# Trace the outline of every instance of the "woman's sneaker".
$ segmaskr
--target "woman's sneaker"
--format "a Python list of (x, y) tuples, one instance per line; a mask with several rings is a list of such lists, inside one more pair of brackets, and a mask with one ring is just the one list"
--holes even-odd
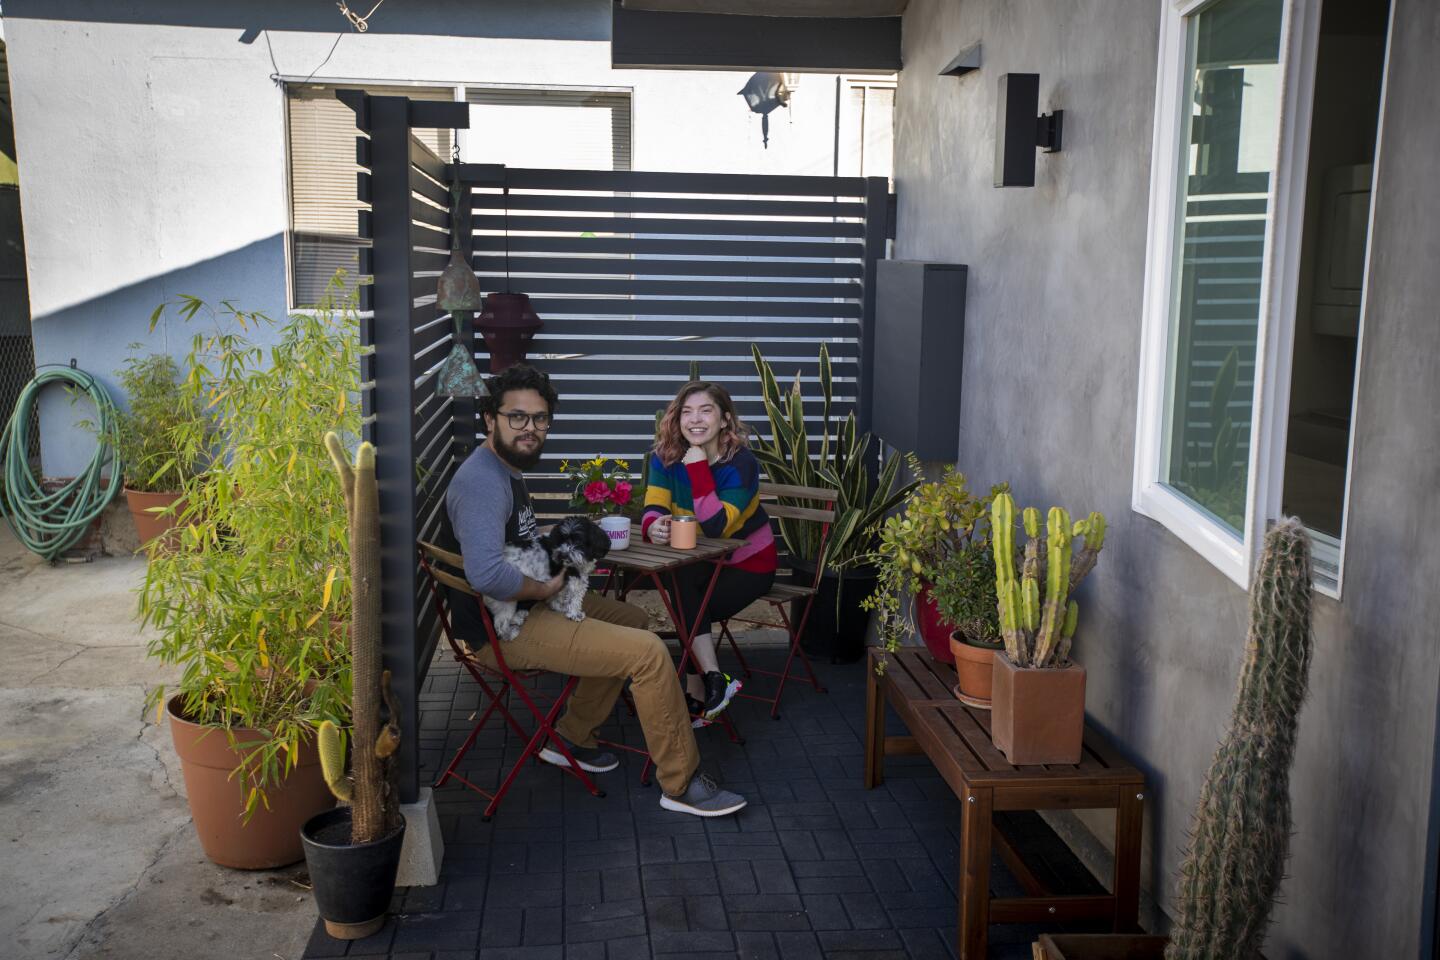
[(705, 674), (703, 678), (706, 692), (706, 698), (702, 715), (707, 720), (712, 721), (724, 711), (734, 697), (743, 687), (742, 682), (718, 671), (713, 671)]
[(697, 773), (691, 780), (684, 792), (677, 796), (662, 793), (660, 804), (662, 808), (702, 817), (717, 817), (733, 814), (746, 806), (747, 801), (737, 794), (723, 789), (712, 779), (706, 775)]
[(685, 696), (686, 707), (691, 719), (693, 729), (701, 729), (710, 726), (712, 722), (704, 717), (705, 705), (687, 692)]

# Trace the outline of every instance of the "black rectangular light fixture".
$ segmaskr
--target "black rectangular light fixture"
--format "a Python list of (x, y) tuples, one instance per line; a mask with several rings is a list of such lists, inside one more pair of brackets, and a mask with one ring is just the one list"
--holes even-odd
[(1035, 186), (1035, 152), (1038, 148), (1050, 153), (1060, 152), (1063, 112), (1058, 110), (1046, 115), (1038, 115), (1039, 74), (1009, 73), (999, 76), (998, 87), (994, 187)]

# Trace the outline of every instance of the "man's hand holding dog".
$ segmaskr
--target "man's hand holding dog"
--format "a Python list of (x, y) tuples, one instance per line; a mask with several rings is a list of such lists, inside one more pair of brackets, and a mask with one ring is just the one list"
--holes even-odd
[(526, 578), (520, 592), (514, 599), (518, 600), (544, 600), (548, 599), (560, 591), (564, 585), (566, 576), (565, 570), (547, 581), (539, 581)]

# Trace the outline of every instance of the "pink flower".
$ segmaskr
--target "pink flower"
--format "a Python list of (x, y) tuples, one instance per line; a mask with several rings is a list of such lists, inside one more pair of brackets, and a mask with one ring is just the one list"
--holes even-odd
[(586, 484), (583, 491), (584, 498), (591, 504), (600, 504), (606, 501), (609, 497), (609, 489), (607, 485), (604, 481), (597, 480)]
[(632, 485), (628, 482), (622, 480), (616, 483), (610, 499), (617, 505), (623, 506), (631, 500), (632, 492)]

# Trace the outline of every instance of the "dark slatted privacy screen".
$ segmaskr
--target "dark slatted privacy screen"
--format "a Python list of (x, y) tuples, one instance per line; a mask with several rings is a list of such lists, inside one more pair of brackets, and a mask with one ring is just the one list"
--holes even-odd
[(463, 166), (460, 173), (472, 183), (473, 264), (484, 291), (508, 289), (528, 294), (545, 326), (530, 347), (530, 359), (552, 376), (562, 399), (541, 467), (527, 479), (538, 498), (551, 498), (548, 513), (563, 510), (560, 462), (602, 455), (626, 458), (638, 474), (652, 440), (655, 416), (686, 380), (691, 359), (698, 361), (701, 377), (727, 386), (751, 428), (767, 426), (750, 348), (757, 343), (787, 387), (798, 372), (806, 395), (816, 400), (807, 412), (818, 431), (818, 348), (823, 341), (830, 348), (836, 384), (835, 416), (842, 419), (856, 405), (864, 259), (864, 179), (558, 170)]

